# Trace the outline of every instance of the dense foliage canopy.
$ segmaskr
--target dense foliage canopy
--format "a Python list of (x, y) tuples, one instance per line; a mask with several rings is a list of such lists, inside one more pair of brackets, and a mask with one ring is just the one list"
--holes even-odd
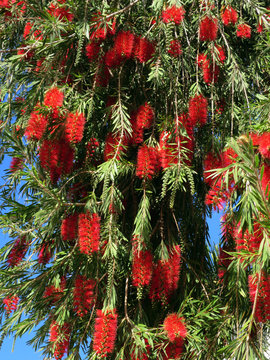
[[(17, 337), (33, 329), (32, 346), (43, 351), (44, 357), (76, 359), (263, 359), (270, 317), (270, 239), (270, 208), (268, 195), (270, 176), (270, 53), (270, 14), (266, 1), (244, 0), (120, 0), (0, 0), (0, 82), (1, 154), (12, 158), (1, 192), (1, 209), (0, 226), (9, 233), (10, 241), (0, 249), (1, 343), (7, 334)], [(207, 218), (216, 209), (224, 212), (219, 250), (210, 247)]]

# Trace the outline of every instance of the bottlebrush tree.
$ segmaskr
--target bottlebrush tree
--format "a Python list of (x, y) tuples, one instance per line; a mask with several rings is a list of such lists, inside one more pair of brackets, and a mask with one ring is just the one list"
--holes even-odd
[[(10, 161), (1, 190), (1, 226), (9, 235), (10, 241), (3, 245), (0, 253), (1, 269), (0, 285), (2, 342), (5, 336), (11, 334), (16, 338), (33, 329), (32, 345), (43, 352), (44, 358), (91, 359), (263, 359), (270, 316), (269, 222), (270, 140), (270, 100), (269, 9), (266, 1), (158, 0), (95, 0), (0, 0), (1, 81), (0, 85), (1, 149), (2, 159), (9, 157)], [(210, 247), (207, 219), (215, 209), (224, 212), (219, 250)]]

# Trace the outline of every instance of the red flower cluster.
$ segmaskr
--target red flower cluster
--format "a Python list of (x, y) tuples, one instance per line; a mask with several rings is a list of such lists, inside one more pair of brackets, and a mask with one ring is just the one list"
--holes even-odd
[(152, 107), (151, 107), (149, 103), (145, 102), (145, 104), (140, 106), (137, 111), (136, 118), (136, 120), (137, 128), (142, 129), (142, 130), (150, 128), (152, 124), (154, 117), (154, 111)]
[(208, 107), (207, 99), (205, 98), (200, 94), (190, 99), (189, 104), (189, 111), (188, 115), (189, 115), (190, 122), (194, 127), (198, 122), (201, 126), (206, 123), (207, 119), (207, 105)]
[(104, 22), (100, 12), (98, 12), (91, 18), (90, 23), (94, 23), (96, 25), (91, 25), (90, 29), (91, 29), (92, 32), (90, 38), (91, 40), (95, 40), (99, 41), (101, 40), (105, 40), (108, 35), (114, 35), (116, 30), (116, 23), (115, 19), (112, 19), (112, 23), (110, 25), (108, 22)]
[(99, 55), (100, 49), (100, 44), (96, 42), (92, 41), (86, 47), (86, 55), (89, 61), (90, 62), (91, 62), (97, 59)]
[(252, 234), (247, 230), (243, 233), (239, 228), (235, 228), (234, 232), (234, 236), (236, 245), (236, 251), (242, 253), (240, 252), (244, 251), (252, 253), (256, 253), (259, 250), (260, 244), (263, 238), (263, 236), (262, 231), (260, 226), (256, 221), (254, 224), (254, 233)]
[(184, 342), (182, 339), (178, 339), (173, 343), (169, 343), (164, 349), (164, 353), (161, 354), (163, 360), (180, 359), (181, 356), (184, 350)]
[(236, 33), (237, 37), (244, 38), (250, 38), (251, 36), (251, 27), (247, 24), (239, 24), (237, 28), (237, 32)]
[(145, 38), (139, 37), (128, 31), (120, 31), (117, 35), (115, 41), (114, 46), (108, 50), (104, 57), (104, 62), (107, 67), (112, 68), (118, 67), (122, 62), (133, 57), (137, 58), (141, 63), (145, 63), (147, 61), (152, 57), (155, 50), (154, 45)]
[(74, 16), (69, 10), (66, 6), (62, 6), (63, 3), (64, 5), (66, 1), (64, 0), (57, 0), (60, 5), (61, 6), (51, 3), (48, 10), (48, 13), (54, 17), (59, 19), (65, 22), (66, 20), (71, 21), (73, 20)]
[(7, 262), (10, 267), (13, 267), (19, 265), (26, 253), (28, 248), (28, 243), (25, 236), (19, 238), (15, 241), (13, 246), (11, 250), (8, 255)]
[(187, 335), (187, 332), (184, 320), (183, 318), (178, 316), (178, 314), (174, 313), (172, 313), (165, 318), (164, 323), (164, 328), (167, 334), (167, 336), (170, 342), (174, 342), (176, 340), (180, 338), (184, 339)]
[(61, 300), (62, 297), (66, 286), (66, 279), (63, 277), (61, 278), (60, 287), (56, 288), (54, 285), (50, 285), (46, 287), (43, 296), (43, 298), (48, 299), (49, 302), (53, 305), (60, 300)]
[(9, 315), (11, 312), (16, 311), (18, 302), (19, 300), (19, 296), (18, 298), (15, 294), (14, 296), (9, 296), (3, 299), (4, 308), (5, 310), (7, 315)]
[(203, 18), (200, 23), (199, 32), (200, 40), (203, 41), (213, 41), (217, 38), (218, 24), (218, 20), (215, 18), (211, 18), (207, 16)]
[(182, 52), (181, 44), (179, 40), (175, 39), (170, 42), (170, 48), (169, 46), (168, 52), (171, 56), (176, 58), (183, 53)]
[(203, 76), (205, 83), (209, 85), (210, 84), (213, 82), (214, 83), (217, 81), (219, 73), (220, 70), (218, 65), (213, 61), (213, 62), (210, 61), (205, 54), (199, 54), (198, 57), (198, 65), (203, 71)]
[(31, 112), (27, 127), (26, 126), (25, 135), (30, 141), (30, 139), (35, 140), (41, 140), (47, 127), (48, 121), (47, 117), (40, 113), (40, 112), (36, 110)]
[(10, 165), (10, 171), (14, 173), (15, 172), (23, 168), (24, 161), (23, 158), (13, 157), (11, 162)]
[[(133, 242), (133, 249), (132, 272), (132, 282), (135, 287), (139, 287), (148, 286), (151, 280), (153, 269), (153, 257), (150, 251), (148, 250), (143, 249), (139, 250), (138, 248), (138, 244), (136, 239), (134, 239)], [(141, 246), (143, 247), (143, 243)]]
[(179, 244), (172, 249), (169, 249), (169, 256), (168, 260), (159, 260), (157, 264), (155, 265), (152, 280), (149, 296), (150, 296), (151, 300), (161, 300), (163, 304), (167, 302), (172, 294), (177, 288), (180, 274), (181, 254), (181, 250)]
[(260, 135), (258, 139), (259, 145), (259, 151), (264, 158), (270, 159), (270, 132), (266, 132), (261, 135)]
[(40, 163), (43, 169), (50, 172), (50, 176), (52, 183), (56, 183), (60, 177), (60, 176), (69, 174), (71, 172), (73, 165), (74, 151), (68, 143), (65, 140), (61, 139), (59, 140), (44, 140), (40, 148), (39, 155), (40, 159)]
[(134, 55), (140, 63), (144, 63), (151, 59), (155, 51), (155, 47), (153, 43), (150, 42), (145, 38), (138, 37), (136, 40), (136, 43), (134, 51)]
[(223, 64), (226, 59), (226, 56), (224, 48), (221, 46), (215, 45), (215, 49), (217, 52), (218, 60)]
[(117, 329), (117, 315), (115, 310), (108, 310), (104, 311), (100, 310), (97, 310), (96, 315), (95, 327), (94, 331), (93, 340), (93, 350), (102, 358), (107, 358), (108, 354), (113, 352), (116, 337)]
[(81, 141), (83, 137), (83, 134), (85, 122), (85, 118), (83, 114), (79, 114), (77, 111), (75, 114), (71, 113), (68, 114), (65, 125), (65, 131), (66, 139), (71, 143), (77, 143)]
[(159, 161), (159, 157), (157, 149), (153, 147), (149, 147), (145, 144), (139, 148), (137, 157), (137, 161), (136, 176), (137, 176), (142, 179), (147, 177), (150, 181), (154, 175), (159, 171), (160, 166)]
[(135, 45), (136, 41), (136, 36), (132, 33), (129, 31), (121, 31), (117, 34), (114, 45), (114, 50), (117, 55), (117, 57), (121, 58), (121, 57), (130, 59), (134, 54)]
[(222, 17), (222, 21), (225, 26), (231, 25), (235, 25), (238, 19), (238, 15), (236, 10), (235, 10), (230, 6), (228, 6), (224, 11), (221, 16)]
[(52, 108), (55, 109), (62, 106), (63, 104), (64, 99), (64, 95), (62, 91), (60, 91), (57, 87), (53, 87), (46, 92), (44, 98), (44, 105)]
[(251, 300), (252, 306), (254, 306), (255, 297), (257, 292), (257, 300), (255, 310), (255, 316), (257, 321), (264, 323), (270, 320), (270, 276), (263, 272), (262, 272), (261, 276), (260, 283), (258, 283), (259, 279), (259, 275), (258, 273), (253, 276), (249, 275), (248, 280), (250, 300)]
[(81, 213), (79, 216), (78, 230), (79, 248), (81, 252), (87, 255), (90, 255), (99, 250), (100, 234), (100, 217), (95, 213), (90, 214), (89, 212), (85, 214)]
[(48, 263), (50, 261), (51, 257), (51, 253), (50, 248), (48, 244), (43, 244), (41, 247), (41, 248), (38, 255), (38, 261), (39, 263), (44, 265)]
[(64, 323), (63, 325), (60, 325), (54, 321), (51, 323), (50, 330), (50, 337), (49, 341), (53, 343), (54, 351), (54, 356), (56, 360), (61, 360), (64, 355), (67, 351), (69, 346), (70, 331), (70, 327), (68, 323)]
[(74, 310), (78, 316), (82, 318), (83, 316), (87, 314), (93, 305), (95, 301), (95, 297), (94, 290), (96, 285), (96, 281), (92, 279), (88, 279), (84, 276), (82, 275), (78, 275), (75, 280), (75, 286), (73, 292), (73, 298)]
[(185, 12), (184, 8), (182, 6), (178, 7), (174, 5), (170, 7), (167, 7), (162, 13), (162, 21), (166, 24), (172, 22), (173, 22), (177, 25), (178, 25), (182, 22), (184, 18)]
[(120, 160), (121, 154), (125, 152), (125, 148), (128, 144), (129, 140), (128, 142), (127, 136), (122, 139), (121, 145), (119, 145), (120, 141), (120, 137), (121, 136), (110, 133), (108, 133), (108, 134), (105, 141), (104, 154), (104, 160), (106, 161), (115, 157), (118, 160)]
[[(190, 121), (187, 115), (184, 113), (177, 117), (176, 122), (176, 132), (180, 131), (180, 127), (185, 129), (187, 133), (187, 136), (180, 135), (182, 136), (176, 135), (174, 139), (169, 131), (163, 131), (160, 135), (159, 145), (160, 147), (160, 163), (162, 168), (165, 169), (173, 164), (177, 164), (179, 162), (188, 164), (186, 165), (191, 165), (193, 154), (194, 143), (193, 130), (193, 126)], [(185, 155), (178, 152), (184, 149), (188, 151)]]
[(270, 167), (269, 165), (265, 163), (264, 166), (264, 170), (262, 180), (262, 188), (265, 194), (267, 187), (268, 185), (268, 193), (270, 189)]
[(68, 216), (62, 220), (61, 229), (61, 236), (63, 241), (72, 241), (76, 239), (78, 235), (78, 213), (74, 213), (74, 214)]
[[(260, 18), (259, 21), (257, 28), (257, 32), (260, 33), (264, 30), (265, 26), (265, 25), (262, 18)], [(264, 14), (263, 16), (266, 23), (268, 23), (269, 26), (270, 20), (270, 14)], [(270, 11), (270, 7), (268, 7), (267, 10)]]

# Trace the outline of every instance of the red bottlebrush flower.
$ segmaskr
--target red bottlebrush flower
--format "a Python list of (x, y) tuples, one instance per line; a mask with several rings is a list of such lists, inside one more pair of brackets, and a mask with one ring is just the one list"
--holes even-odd
[[(48, 11), (49, 14), (58, 19), (64, 22), (66, 22), (66, 20), (71, 22), (73, 20), (74, 16), (68, 9), (66, 6), (59, 6), (52, 3), (53, 4), (50, 4)], [(58, 0), (58, 3), (62, 5), (63, 4), (66, 2), (62, 0)]]
[(94, 331), (93, 340), (93, 350), (102, 358), (107, 358), (108, 354), (113, 352), (116, 337), (117, 329), (117, 315), (115, 310), (107, 310), (103, 312), (102, 310), (97, 310), (96, 315), (95, 327)]
[(24, 59), (25, 61), (29, 61), (33, 58), (34, 54), (34, 51), (30, 49), (30, 48), (23, 44), (19, 47), (17, 51), (17, 55), (21, 55), (22, 56), (21, 60)]
[(27, 24), (25, 26), (23, 36), (25, 40), (31, 37), (32, 34), (36, 40), (40, 40), (40, 42), (43, 38), (43, 37), (40, 30), (32, 31), (33, 24), (31, 22), (27, 22)]
[(117, 53), (115, 48), (110, 48), (106, 53), (104, 57), (104, 61), (105, 65), (109, 68), (115, 68), (121, 65), (121, 64), (124, 59), (119, 53)]
[(202, 68), (205, 66), (206, 63), (208, 67), (209, 61), (207, 58), (207, 55), (202, 53), (201, 53), (199, 54), (198, 54), (197, 58), (197, 62), (199, 67)]
[(234, 151), (232, 148), (228, 148), (221, 154), (222, 162), (222, 166), (225, 167), (226, 167), (236, 162), (236, 160), (238, 156)]
[(140, 288), (144, 286), (148, 286), (151, 280), (153, 268), (153, 257), (150, 251), (144, 249), (140, 250), (139, 251), (138, 246), (139, 245), (134, 242), (133, 246), (133, 250), (132, 273), (132, 282), (135, 287), (139, 287)]
[(110, 25), (106, 20), (106, 25), (104, 22), (102, 16), (100, 12), (98, 12), (91, 18), (90, 23), (95, 23), (95, 25), (91, 26), (92, 33), (91, 34), (90, 39), (93, 40), (93, 39), (98, 40), (105, 40), (108, 34), (109, 35), (114, 35), (116, 31), (116, 23), (115, 19), (112, 19)]
[(42, 144), (39, 152), (40, 162), (43, 169), (49, 171), (52, 183), (56, 183), (61, 175), (69, 174), (72, 169), (73, 165), (74, 155), (74, 151), (68, 143), (64, 140), (53, 141), (49, 140), (45, 140)]
[(177, 25), (178, 25), (182, 22), (184, 18), (185, 12), (184, 8), (182, 6), (178, 7), (177, 8), (174, 4), (172, 7), (169, 7), (165, 9), (162, 13), (162, 21), (166, 24), (172, 22), (173, 22)]
[(159, 260), (157, 264), (154, 269), (151, 285), (150, 291), (149, 295), (152, 301), (157, 300), (161, 300), (163, 304), (168, 302), (170, 297), (177, 288), (180, 274), (181, 254), (181, 250), (179, 244), (172, 249), (169, 249), (169, 258), (166, 260)]
[(200, 125), (204, 125), (206, 123), (207, 119), (207, 108), (208, 104), (207, 103), (207, 99), (205, 98), (201, 95), (196, 95), (195, 97), (190, 99), (189, 104), (189, 118), (192, 125), (194, 126), (198, 123), (200, 123)]
[(163, 360), (176, 359), (180, 359), (181, 356), (184, 350), (184, 342), (182, 338), (178, 338), (174, 343), (170, 343), (165, 347), (163, 351), (164, 351), (161, 355), (163, 359)]
[(71, 143), (77, 143), (81, 141), (83, 137), (83, 133), (85, 124), (85, 118), (83, 114), (79, 114), (77, 111), (75, 114), (71, 113), (68, 114), (65, 125), (65, 129), (66, 139)]
[(170, 55), (177, 58), (178, 56), (182, 54), (181, 44), (180, 41), (175, 39), (170, 42), (170, 46), (168, 52)]
[(107, 161), (115, 157), (115, 159), (120, 160), (122, 154), (126, 153), (126, 148), (129, 142), (127, 137), (123, 137), (121, 144), (120, 143), (120, 137), (121, 136), (110, 133), (108, 133), (108, 134), (105, 141), (104, 156), (104, 160)]
[(100, 44), (96, 42), (92, 41), (86, 47), (86, 55), (90, 63), (91, 62), (92, 62), (98, 58), (100, 50)]
[(35, 140), (41, 140), (42, 137), (46, 129), (48, 121), (48, 119), (43, 115), (37, 111), (33, 111), (30, 115), (29, 121), (25, 131), (25, 135), (30, 141), (30, 139)]
[(236, 245), (236, 251), (240, 253), (243, 251), (249, 252), (253, 254), (257, 252), (259, 250), (260, 244), (263, 238), (263, 236), (262, 231), (260, 226), (256, 221), (254, 224), (254, 232), (252, 235), (247, 229), (244, 233), (237, 227), (235, 228), (234, 233), (234, 237)]
[(19, 296), (18, 298), (15, 294), (14, 296), (9, 296), (3, 299), (4, 308), (6, 312), (7, 315), (10, 315), (11, 312), (16, 311), (18, 302), (19, 300)]
[(10, 8), (9, 0), (0, 0), (0, 8)]
[(135, 57), (140, 61), (138, 62), (144, 63), (151, 59), (155, 51), (155, 46), (145, 38), (138, 37), (136, 40), (136, 42), (134, 52)]
[(62, 106), (63, 104), (64, 99), (64, 95), (62, 91), (60, 91), (57, 87), (53, 87), (46, 92), (44, 98), (44, 105), (52, 108), (55, 109)]
[(253, 276), (249, 275), (248, 280), (250, 300), (253, 307), (256, 295), (257, 293), (257, 300), (255, 308), (255, 317), (258, 322), (264, 323), (270, 319), (270, 276), (262, 271), (260, 282), (259, 281), (259, 274), (257, 273)]
[(225, 26), (231, 25), (235, 25), (238, 19), (238, 16), (237, 11), (232, 8), (233, 7), (228, 6), (224, 11), (221, 16), (222, 17), (222, 21)]
[(222, 166), (221, 158), (215, 155), (211, 152), (209, 152), (206, 156), (205, 160), (204, 161), (204, 175), (205, 181), (208, 185), (212, 186), (216, 182), (216, 178), (214, 179), (211, 178), (211, 172), (208, 172), (209, 170), (221, 168)]
[(89, 212), (85, 214), (81, 213), (79, 216), (78, 230), (79, 246), (80, 251), (86, 255), (90, 255), (99, 250), (100, 234), (100, 218), (97, 213), (90, 214)]
[(117, 35), (115, 41), (114, 48), (116, 53), (120, 58), (122, 57), (131, 58), (133, 54), (135, 43), (135, 39), (136, 41), (135, 35), (128, 31), (120, 31)]
[(136, 176), (137, 176), (142, 179), (143, 178), (148, 178), (149, 180), (152, 179), (153, 175), (159, 170), (159, 158), (157, 149), (152, 147), (148, 147), (147, 145), (144, 145), (139, 148), (138, 152), (137, 161)]
[(252, 140), (253, 144), (253, 146), (257, 146), (256, 147), (260, 145), (260, 139), (261, 135), (254, 133), (250, 133), (249, 135)]
[(214, 63), (210, 63), (210, 61), (206, 60), (208, 61), (204, 63), (203, 68), (203, 78), (206, 84), (210, 85), (208, 84), (214, 83), (218, 80), (219, 72), (220, 70), (218, 65)]
[(219, 61), (223, 64), (226, 59), (226, 56), (224, 48), (220, 46), (216, 45), (215, 48), (217, 52), (217, 56)]
[(10, 171), (14, 173), (15, 172), (23, 168), (24, 161), (23, 158), (13, 157), (11, 162), (10, 165)]
[(50, 261), (51, 257), (51, 253), (50, 248), (48, 244), (43, 244), (40, 249), (38, 256), (38, 261), (39, 263), (44, 265), (48, 263)]
[(73, 298), (74, 310), (78, 316), (82, 318), (83, 316), (87, 314), (92, 307), (95, 301), (95, 297), (94, 290), (96, 285), (96, 281), (92, 279), (88, 279), (84, 276), (80, 275), (78, 275), (75, 280), (75, 286), (73, 292)]
[(7, 262), (10, 267), (13, 267), (19, 265), (26, 253), (28, 248), (28, 244), (24, 235), (23, 237), (19, 238), (15, 241), (13, 246), (9, 254), (8, 255)]
[(203, 41), (213, 41), (215, 40), (217, 36), (218, 26), (218, 20), (215, 18), (211, 18), (207, 16), (203, 18), (205, 19), (201, 19), (199, 32), (200, 40)]
[[(269, 26), (270, 20), (270, 14), (264, 14), (263, 17), (265, 19), (260, 18), (258, 24), (257, 28), (257, 32), (259, 33), (263, 32), (263, 31), (265, 27), (265, 23), (268, 23)], [(270, 11), (270, 7), (268, 7), (267, 10)]]
[[(44, 298), (50, 301), (52, 305), (61, 300), (64, 293), (64, 291), (66, 287), (66, 281), (65, 277), (61, 277), (61, 281), (60, 282), (59, 287), (55, 287), (54, 285), (50, 285), (46, 287), (44, 292), (43, 297)], [(50, 299), (47, 299), (48, 298)]]
[(50, 337), (49, 341), (53, 343), (54, 352), (54, 356), (56, 360), (61, 360), (64, 355), (67, 351), (69, 346), (70, 330), (70, 325), (67, 323), (62, 324), (64, 325), (60, 325), (54, 321), (51, 323), (50, 330)]
[(259, 151), (264, 158), (270, 159), (270, 132), (264, 132), (260, 137), (259, 147)]
[(261, 181), (262, 183), (262, 188), (265, 194), (267, 187), (268, 185), (268, 192), (270, 188), (270, 167), (269, 165), (265, 163), (264, 166), (264, 171), (263, 176)]
[(239, 24), (237, 28), (237, 32), (236, 33), (237, 37), (244, 38), (250, 38), (251, 36), (251, 27), (247, 24)]
[(145, 104), (140, 106), (137, 111), (136, 115), (136, 119), (137, 127), (142, 129), (146, 129), (150, 128), (153, 122), (154, 116), (154, 111), (150, 104), (146, 102), (145, 103)]
[(172, 313), (165, 318), (164, 323), (164, 328), (167, 334), (167, 336), (170, 342), (174, 342), (176, 340), (180, 338), (184, 339), (187, 335), (187, 332), (183, 317), (179, 317), (177, 313)]
[(62, 220), (61, 229), (61, 236), (63, 241), (72, 241), (76, 239), (78, 235), (78, 213), (74, 213), (74, 214), (68, 216)]
[(177, 145), (171, 141), (170, 142), (171, 133), (166, 131), (163, 131), (160, 135), (159, 145), (160, 147), (159, 155), (160, 159), (160, 163), (162, 168), (165, 169), (173, 164), (175, 164), (178, 162), (178, 158)]
[(221, 210), (223, 209), (226, 203), (230, 196), (230, 193), (224, 190), (225, 189), (220, 189), (220, 187), (216, 186), (214, 188), (209, 190), (210, 191), (206, 194), (205, 203), (206, 205), (210, 205), (213, 206), (214, 211)]

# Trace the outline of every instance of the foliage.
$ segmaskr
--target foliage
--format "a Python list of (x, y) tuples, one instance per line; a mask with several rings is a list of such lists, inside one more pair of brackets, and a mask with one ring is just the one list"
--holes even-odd
[[(0, 284), (2, 323), (2, 340), (10, 333), (16, 338), (31, 330), (35, 330), (31, 343), (35, 349), (42, 349), (44, 357), (83, 359), (263, 359), (270, 318), (269, 230), (270, 207), (269, 192), (270, 182), (269, 13), (265, 1), (147, 0), (143, 1), (65, 0), (0, 0), (1, 156), (13, 157), (1, 191), (1, 226), (12, 239), (0, 250), (1, 272)], [(223, 232), (219, 250), (210, 250), (207, 218), (215, 208), (224, 210)]]

